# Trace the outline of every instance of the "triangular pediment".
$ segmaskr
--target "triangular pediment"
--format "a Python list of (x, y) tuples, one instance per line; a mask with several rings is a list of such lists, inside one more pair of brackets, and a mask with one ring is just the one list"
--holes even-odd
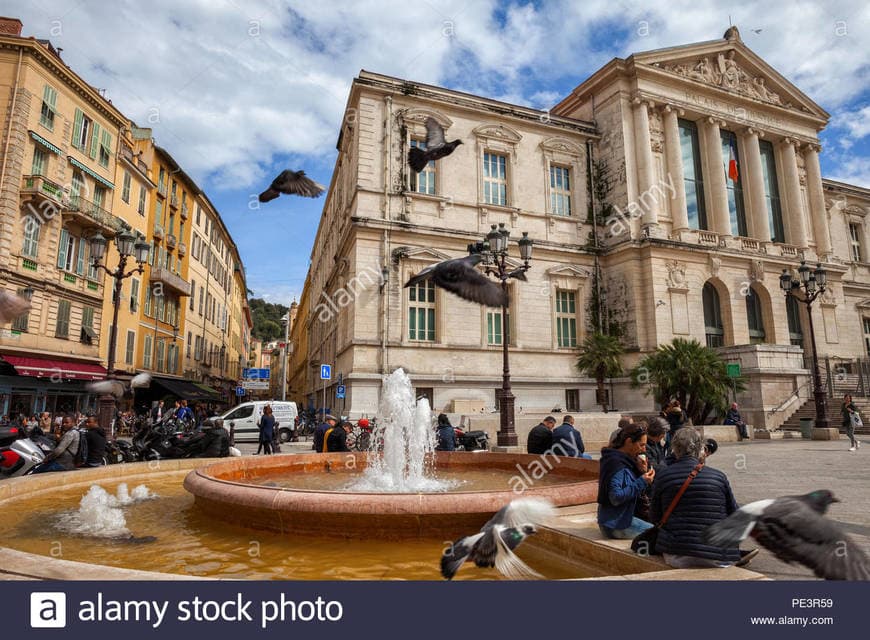
[(870, 309), (870, 298), (868, 298), (860, 301), (855, 304), (856, 309), (861, 310), (866, 310)]
[(728, 93), (768, 105), (798, 112), (824, 120), (829, 119), (829, 114), (764, 60), (745, 45), (733, 27), (726, 33), (732, 37), (699, 43), (655, 50), (632, 55), (630, 59), (639, 70), (648, 67), (678, 76), (688, 83)]
[(436, 263), (448, 260), (454, 257), (436, 249), (421, 247), (398, 247), (392, 251), (392, 259), (397, 264), (401, 259), (412, 260), (421, 262)]
[(589, 269), (572, 265), (561, 265), (547, 270), (547, 275), (551, 277), (566, 277), (564, 276), (587, 279), (593, 274)]

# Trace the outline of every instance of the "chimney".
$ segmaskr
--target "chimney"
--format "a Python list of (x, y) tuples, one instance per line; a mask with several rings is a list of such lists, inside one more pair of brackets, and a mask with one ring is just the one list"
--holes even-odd
[(21, 36), (23, 24), (19, 19), (0, 16), (0, 35), (4, 35)]

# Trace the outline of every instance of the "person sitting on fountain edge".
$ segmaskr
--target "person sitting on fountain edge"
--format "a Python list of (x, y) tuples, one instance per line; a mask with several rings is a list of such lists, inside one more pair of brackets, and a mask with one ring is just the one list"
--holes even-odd
[(327, 431), (335, 426), (339, 420), (330, 414), (326, 414), (324, 417), (324, 421), (316, 427), (313, 436), (313, 450), (317, 452), (324, 452), (324, 438)]
[[(599, 476), (597, 521), (601, 532), (605, 537), (613, 539), (631, 539), (654, 525), (634, 515), (638, 499), (655, 478), (655, 470), (647, 467), (646, 460), (640, 461), (637, 455), (646, 451), (647, 437), (645, 425), (632, 423), (619, 431), (610, 446), (602, 449)], [(644, 472), (640, 471), (645, 467), (649, 469)]]
[(441, 412), (437, 419), (437, 444), (435, 449), (439, 451), (454, 451), (456, 448), (456, 440), (454, 427), (451, 424), (447, 415)]
[(554, 429), (552, 433), (552, 450), (559, 455), (565, 455), (569, 457), (576, 457), (580, 458), (591, 459), (591, 456), (585, 453), (585, 447), (580, 433), (574, 426), (574, 418), (570, 415), (564, 415), (562, 424)]
[(530, 454), (544, 455), (551, 449), (553, 442), (553, 436), (552, 432), (556, 422), (555, 418), (551, 416), (547, 416), (544, 420), (532, 429), (528, 434), (527, 447), (527, 452)]

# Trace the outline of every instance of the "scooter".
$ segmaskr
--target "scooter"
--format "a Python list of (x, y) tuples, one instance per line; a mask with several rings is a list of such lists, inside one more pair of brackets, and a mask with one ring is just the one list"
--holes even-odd
[(146, 426), (133, 436), (133, 447), (140, 460), (149, 460), (173, 458), (222, 457), (229, 455), (229, 435), (218, 421), (207, 420), (200, 431), (186, 432), (181, 424), (177, 424), (171, 420), (169, 421)]
[(16, 477), (31, 474), (37, 466), (41, 465), (45, 459), (45, 455), (39, 445), (27, 438), (23, 438), (14, 441), (6, 447), (0, 448), (0, 478)]
[(454, 426), (454, 432), (457, 445), (457, 450), (474, 451), (484, 451), (488, 450), (488, 435), (485, 431), (479, 430), (465, 432), (460, 426)]

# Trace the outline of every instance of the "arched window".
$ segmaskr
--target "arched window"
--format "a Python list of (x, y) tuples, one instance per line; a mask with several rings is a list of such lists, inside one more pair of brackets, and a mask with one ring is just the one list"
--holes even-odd
[(765, 332), (763, 320), (761, 301), (754, 289), (750, 288), (746, 296), (746, 303), (747, 317), (749, 330), (750, 344), (757, 344), (765, 342)]
[(718, 293), (714, 286), (708, 282), (704, 284), (702, 293), (705, 325), (706, 341), (707, 346), (712, 348), (724, 346), (724, 330)]
[(786, 299), (788, 326), (789, 332), (790, 344), (803, 347), (803, 337), (800, 312), (800, 306), (797, 300), (791, 296), (787, 296)]

